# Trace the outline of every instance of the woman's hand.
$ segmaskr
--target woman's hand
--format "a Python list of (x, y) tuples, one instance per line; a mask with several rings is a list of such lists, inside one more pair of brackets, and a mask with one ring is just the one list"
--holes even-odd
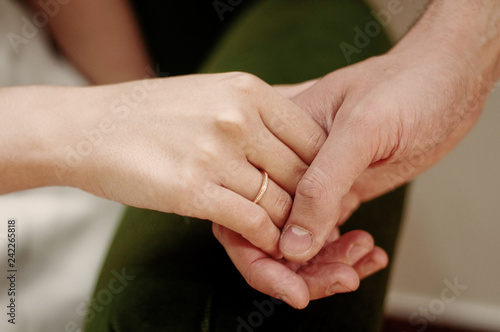
[[(66, 139), (60, 139), (58, 174), (63, 183), (77, 187), (102, 197), (133, 206), (210, 220), (241, 234), (253, 244), (268, 253), (276, 255), (281, 228), (287, 219), (296, 185), (326, 138), (324, 131), (304, 112), (293, 103), (256, 77), (241, 72), (209, 75), (195, 75), (131, 82), (123, 84), (89, 88), (81, 91), (81, 100), (86, 101), (84, 112), (79, 112), (63, 130)], [(269, 186), (259, 204), (251, 203), (262, 185), (261, 169), (269, 173)]]

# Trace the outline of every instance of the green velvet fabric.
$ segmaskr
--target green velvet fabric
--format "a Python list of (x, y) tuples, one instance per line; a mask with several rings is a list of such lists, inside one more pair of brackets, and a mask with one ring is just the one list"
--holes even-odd
[[(117, 231), (102, 269), (85, 322), (85, 331), (178, 331), (182, 332), (269, 331), (377, 331), (381, 323), (383, 303), (389, 271), (385, 270), (363, 281), (358, 291), (314, 301), (304, 310), (296, 310), (249, 287), (228, 258), (221, 246), (212, 235), (210, 222), (146, 210), (128, 208)], [(364, 28), (366, 24), (375, 20), (363, 2), (351, 0), (334, 0), (286, 1), (271, 0), (257, 2), (248, 8), (223, 36), (200, 72), (244, 71), (253, 73), (271, 84), (298, 82), (321, 76), (349, 63), (339, 45), (344, 42), (354, 45), (355, 27)], [(369, 231), (377, 243), (392, 255), (402, 213), (405, 191), (404, 186), (360, 207), (341, 230), (362, 229)], [(371, 38), (369, 44), (353, 55), (352, 62), (383, 53), (391, 47), (385, 35), (381, 33)]]

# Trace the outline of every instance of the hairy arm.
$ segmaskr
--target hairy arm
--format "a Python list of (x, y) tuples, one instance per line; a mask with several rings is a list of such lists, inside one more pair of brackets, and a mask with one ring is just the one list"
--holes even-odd
[(425, 55), (425, 60), (433, 55), (436, 60), (445, 61), (450, 58), (460, 64), (464, 72), (471, 70), (492, 84), (500, 77), (500, 2), (492, 0), (433, 0), (423, 17), (413, 29), (392, 49), (390, 53), (403, 54), (414, 52), (413, 59)]
[[(330, 73), (313, 85), (305, 84), (303, 90), (292, 99), (309, 113), (330, 135), (298, 186), (293, 207), (281, 240), (281, 249), (288, 260), (307, 261), (316, 255), (334, 227), (347, 219), (360, 203), (374, 198), (410, 180), (434, 165), (465, 137), (478, 119), (485, 102), (500, 74), (500, 2), (491, 0), (435, 0), (429, 6), (425, 14), (407, 35), (388, 53)], [(290, 232), (295, 225), (301, 232)], [(305, 234), (300, 239), (295, 233)]]

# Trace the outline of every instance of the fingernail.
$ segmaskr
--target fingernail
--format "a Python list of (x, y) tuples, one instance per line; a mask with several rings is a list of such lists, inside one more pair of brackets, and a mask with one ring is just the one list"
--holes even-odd
[(369, 251), (369, 249), (365, 247), (357, 245), (355, 245), (348, 251), (347, 256), (347, 257), (350, 263), (353, 264), (366, 255)]
[(286, 253), (292, 255), (300, 255), (306, 253), (312, 246), (312, 233), (309, 231), (299, 226), (291, 225), (286, 229), (282, 235), (281, 240), (281, 249)]
[(328, 288), (326, 294), (329, 296), (333, 295), (337, 293), (341, 293), (352, 292), (352, 290), (346, 287), (340, 283), (338, 282), (333, 282)]

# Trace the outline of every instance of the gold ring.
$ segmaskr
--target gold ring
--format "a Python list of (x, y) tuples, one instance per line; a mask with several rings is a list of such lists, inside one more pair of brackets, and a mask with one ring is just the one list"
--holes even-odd
[(257, 203), (256, 204), (261, 200), (265, 193), (267, 189), (269, 180), (268, 175), (268, 173), (264, 171), (261, 171), (261, 172), (263, 176), (261, 186), (259, 191), (253, 201), (253, 203)]

